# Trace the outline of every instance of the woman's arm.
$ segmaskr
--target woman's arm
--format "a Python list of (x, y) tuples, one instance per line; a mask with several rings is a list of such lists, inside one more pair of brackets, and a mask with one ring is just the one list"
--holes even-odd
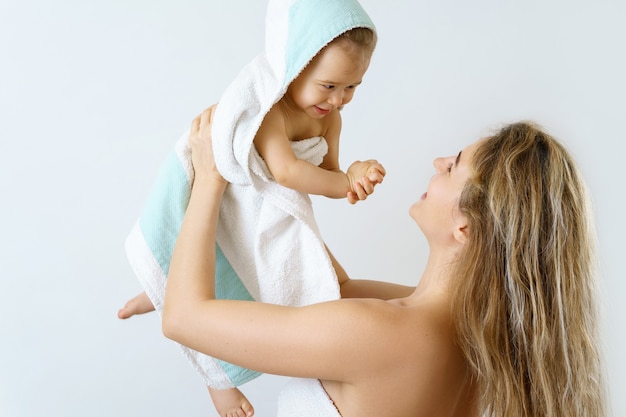
[[(251, 302), (214, 299), (215, 251), (215, 233), (221, 198), (227, 185), (215, 168), (210, 143), (210, 129), (197, 129), (210, 125), (210, 110), (194, 121), (191, 131), (192, 159), (196, 174), (189, 203), (174, 250), (169, 272), (163, 314), (163, 331), (166, 336), (194, 349), (241, 366), (269, 373), (347, 381), (390, 366), (389, 343), (402, 332), (392, 331), (402, 320), (395, 306), (376, 300), (343, 300), (296, 308)], [(345, 360), (355, 357), (359, 360)]]
[(403, 298), (410, 296), (414, 291), (416, 287), (407, 286), (390, 282), (358, 279), (349, 279), (340, 284), (341, 294), (342, 298), (374, 298), (383, 300), (387, 300)]
[[(193, 121), (189, 140), (192, 148), (192, 162), (195, 172), (190, 199), (173, 252), (168, 276), (163, 313), (163, 326), (168, 336), (171, 331), (175, 331), (179, 326), (174, 323), (182, 317), (188, 316), (187, 305), (194, 305), (204, 300), (215, 298), (214, 284), (211, 285), (193, 278), (200, 276), (215, 276), (215, 234), (221, 199), (227, 183), (221, 176), (215, 166), (212, 151), (211, 143), (204, 144), (199, 133), (200, 128), (210, 124), (214, 106)], [(211, 135), (206, 128), (203, 133)]]
[(339, 263), (327, 247), (326, 248), (338, 278), (342, 298), (372, 298), (384, 300), (388, 300), (402, 298), (406, 297), (412, 294), (416, 287), (413, 287), (381, 281), (363, 280), (358, 280), (350, 279), (343, 267)]

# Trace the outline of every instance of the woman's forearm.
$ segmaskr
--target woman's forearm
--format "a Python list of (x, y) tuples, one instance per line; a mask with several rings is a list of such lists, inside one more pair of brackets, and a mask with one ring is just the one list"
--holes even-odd
[(342, 298), (373, 298), (385, 300), (403, 298), (412, 294), (415, 288), (408, 286), (386, 282), (366, 280), (358, 280), (350, 279), (347, 273), (327, 247), (326, 248), (337, 276), (340, 288)]
[(342, 282), (340, 288), (342, 298), (373, 298), (387, 300), (402, 298), (407, 297), (413, 293), (416, 287), (407, 286), (388, 282), (367, 280), (350, 279)]
[(193, 313), (200, 303), (215, 297), (214, 280), (215, 272), (215, 238), (217, 222), (222, 196), (227, 184), (219, 179), (196, 177), (189, 202), (174, 249), (169, 269), (163, 314), (163, 331), (166, 336), (175, 339), (179, 339), (178, 332), (184, 332), (183, 322)]

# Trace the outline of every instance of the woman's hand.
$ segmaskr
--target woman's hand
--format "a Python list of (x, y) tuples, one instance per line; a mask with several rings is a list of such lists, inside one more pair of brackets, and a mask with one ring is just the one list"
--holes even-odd
[(217, 105), (213, 105), (204, 111), (192, 121), (189, 138), (191, 149), (192, 164), (195, 172), (195, 176), (194, 183), (208, 179), (226, 182), (218, 170), (215, 161), (213, 152), (211, 131), (212, 115)]

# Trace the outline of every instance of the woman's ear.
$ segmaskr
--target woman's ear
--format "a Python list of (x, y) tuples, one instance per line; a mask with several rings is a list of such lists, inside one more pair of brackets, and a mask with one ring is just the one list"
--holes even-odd
[(468, 237), (469, 230), (468, 225), (468, 219), (457, 207), (454, 213), (454, 217), (455, 227), (453, 231), (453, 235), (455, 240), (463, 245), (467, 241)]
[(462, 244), (466, 243), (468, 236), (469, 230), (467, 220), (464, 215), (457, 219), (457, 223), (453, 233), (456, 241)]
[(455, 229), (454, 234), (455, 240), (460, 243), (463, 244), (467, 241), (468, 237), (468, 229), (467, 225), (463, 225), (465, 226), (459, 226)]

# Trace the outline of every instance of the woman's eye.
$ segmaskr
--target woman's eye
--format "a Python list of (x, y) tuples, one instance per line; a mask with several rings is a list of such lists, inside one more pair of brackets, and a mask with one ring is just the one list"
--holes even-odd
[(323, 87), (326, 89), (330, 90), (334, 88), (334, 85), (324, 85)]

